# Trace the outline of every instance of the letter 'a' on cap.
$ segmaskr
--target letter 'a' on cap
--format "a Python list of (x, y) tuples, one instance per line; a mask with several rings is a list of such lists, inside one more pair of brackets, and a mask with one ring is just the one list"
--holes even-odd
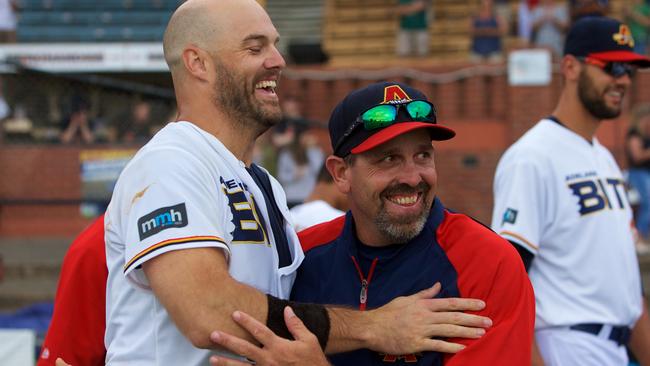
[(564, 50), (564, 55), (572, 55), (576, 57), (588, 57), (605, 62), (619, 62), (630, 63), (642, 67), (650, 67), (650, 59), (643, 55), (634, 52), (634, 47), (635, 41), (628, 26), (615, 19), (601, 16), (594, 16), (582, 18), (574, 23), (567, 35)]
[(399, 112), (394, 123), (384, 127), (372, 130), (367, 130), (361, 126), (353, 130), (351, 134), (345, 138), (342, 144), (338, 146), (343, 136), (349, 132), (351, 125), (355, 123), (361, 114), (373, 107), (382, 104), (400, 104), (416, 100), (429, 101), (423, 93), (405, 84), (396, 82), (378, 82), (356, 90), (347, 95), (334, 109), (329, 120), (329, 130), (332, 147), (336, 156), (344, 157), (350, 154), (357, 154), (371, 149), (407, 132), (417, 129), (424, 128), (428, 129), (432, 140), (441, 141), (453, 138), (456, 134), (451, 128), (437, 124), (434, 117), (433, 122), (425, 121), (415, 121), (407, 114)]

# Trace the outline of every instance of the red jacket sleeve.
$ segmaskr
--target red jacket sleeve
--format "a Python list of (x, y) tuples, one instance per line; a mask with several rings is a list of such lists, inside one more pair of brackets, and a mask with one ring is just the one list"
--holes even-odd
[(37, 366), (53, 366), (58, 356), (68, 363), (75, 366), (85, 366), (104, 365), (105, 355), (104, 339), (105, 327), (105, 300), (107, 272), (104, 239), (104, 219), (102, 215), (79, 235), (71, 245), (65, 257), (63, 262), (55, 300), (53, 317), (46, 335)]
[(486, 301), (486, 308), (476, 313), (491, 318), (493, 324), (480, 339), (451, 339), (452, 342), (464, 344), (466, 348), (458, 353), (445, 355), (444, 366), (479, 365), (512, 366), (529, 365), (531, 361), (531, 351), (535, 317), (535, 303), (533, 289), (521, 260), (515, 249), (506, 241), (493, 232), (463, 215), (447, 214), (447, 218), (441, 227), (439, 237), (446, 237), (445, 243), (441, 243), (458, 272), (458, 286), (462, 297), (480, 299)]

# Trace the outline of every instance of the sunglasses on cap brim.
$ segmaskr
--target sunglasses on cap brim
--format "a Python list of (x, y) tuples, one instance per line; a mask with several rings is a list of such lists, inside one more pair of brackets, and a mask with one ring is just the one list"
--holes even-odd
[(586, 64), (595, 66), (601, 69), (606, 73), (611, 76), (615, 78), (619, 78), (627, 74), (631, 79), (635, 74), (638, 67), (632, 64), (624, 62), (609, 62), (603, 61), (590, 57), (584, 57), (578, 59)]
[(402, 107), (411, 119), (407, 122), (415, 121), (420, 122), (428, 122), (436, 125), (436, 114), (435, 107), (430, 102), (421, 100), (408, 101), (410, 102), (391, 104), (379, 104), (368, 109), (359, 115), (355, 121), (341, 137), (335, 145), (334, 152), (338, 151), (350, 135), (358, 128), (362, 126), (368, 131), (370, 131), (386, 127), (399, 122), (397, 120), (399, 111)]

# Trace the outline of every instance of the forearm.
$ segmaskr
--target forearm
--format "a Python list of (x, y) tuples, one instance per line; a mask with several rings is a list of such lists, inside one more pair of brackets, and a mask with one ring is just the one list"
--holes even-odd
[(83, 125), (80, 129), (82, 139), (85, 143), (89, 144), (94, 142), (94, 137), (90, 129), (87, 125)]
[(364, 348), (373, 348), (372, 341), (373, 334), (371, 329), (373, 320), (372, 311), (368, 311), (364, 312), (356, 310), (339, 307), (328, 306), (327, 309), (330, 319), (330, 332), (328, 342), (325, 351), (327, 354), (331, 354), (349, 351)]
[(647, 303), (643, 300), (643, 311), (641, 316), (636, 323), (632, 330), (629, 347), (639, 362), (641, 366), (650, 366), (650, 319), (647, 308)]
[(220, 249), (210, 248), (201, 248), (174, 251), (162, 254), (144, 263), (143, 268), (155, 295), (161, 302), (180, 331), (198, 348), (210, 348), (214, 346), (209, 337), (212, 331), (220, 330), (251, 341), (254, 339), (233, 321), (232, 315), (235, 310), (241, 310), (253, 316), (261, 321), (266, 322), (268, 309), (266, 295), (251, 287), (235, 280), (228, 274), (225, 258)]
[(73, 124), (71, 124), (60, 134), (60, 139), (62, 143), (66, 144), (71, 142), (77, 129)]
[(532, 355), (531, 366), (544, 366), (545, 364), (538, 347), (534, 338), (533, 337), (532, 351)]

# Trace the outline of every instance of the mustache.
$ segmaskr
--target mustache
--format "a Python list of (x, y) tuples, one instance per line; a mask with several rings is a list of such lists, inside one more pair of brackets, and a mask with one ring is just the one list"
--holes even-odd
[(427, 183), (422, 181), (414, 187), (407, 184), (403, 183), (396, 184), (387, 188), (383, 191), (383, 195), (396, 195), (401, 194), (405, 195), (422, 192), (427, 192), (432, 187)]
[(265, 71), (258, 72), (255, 77), (254, 79), (254, 83), (257, 83), (263, 80), (271, 78), (275, 78), (276, 80), (276, 87), (279, 87), (282, 71), (280, 70), (263, 70)]

